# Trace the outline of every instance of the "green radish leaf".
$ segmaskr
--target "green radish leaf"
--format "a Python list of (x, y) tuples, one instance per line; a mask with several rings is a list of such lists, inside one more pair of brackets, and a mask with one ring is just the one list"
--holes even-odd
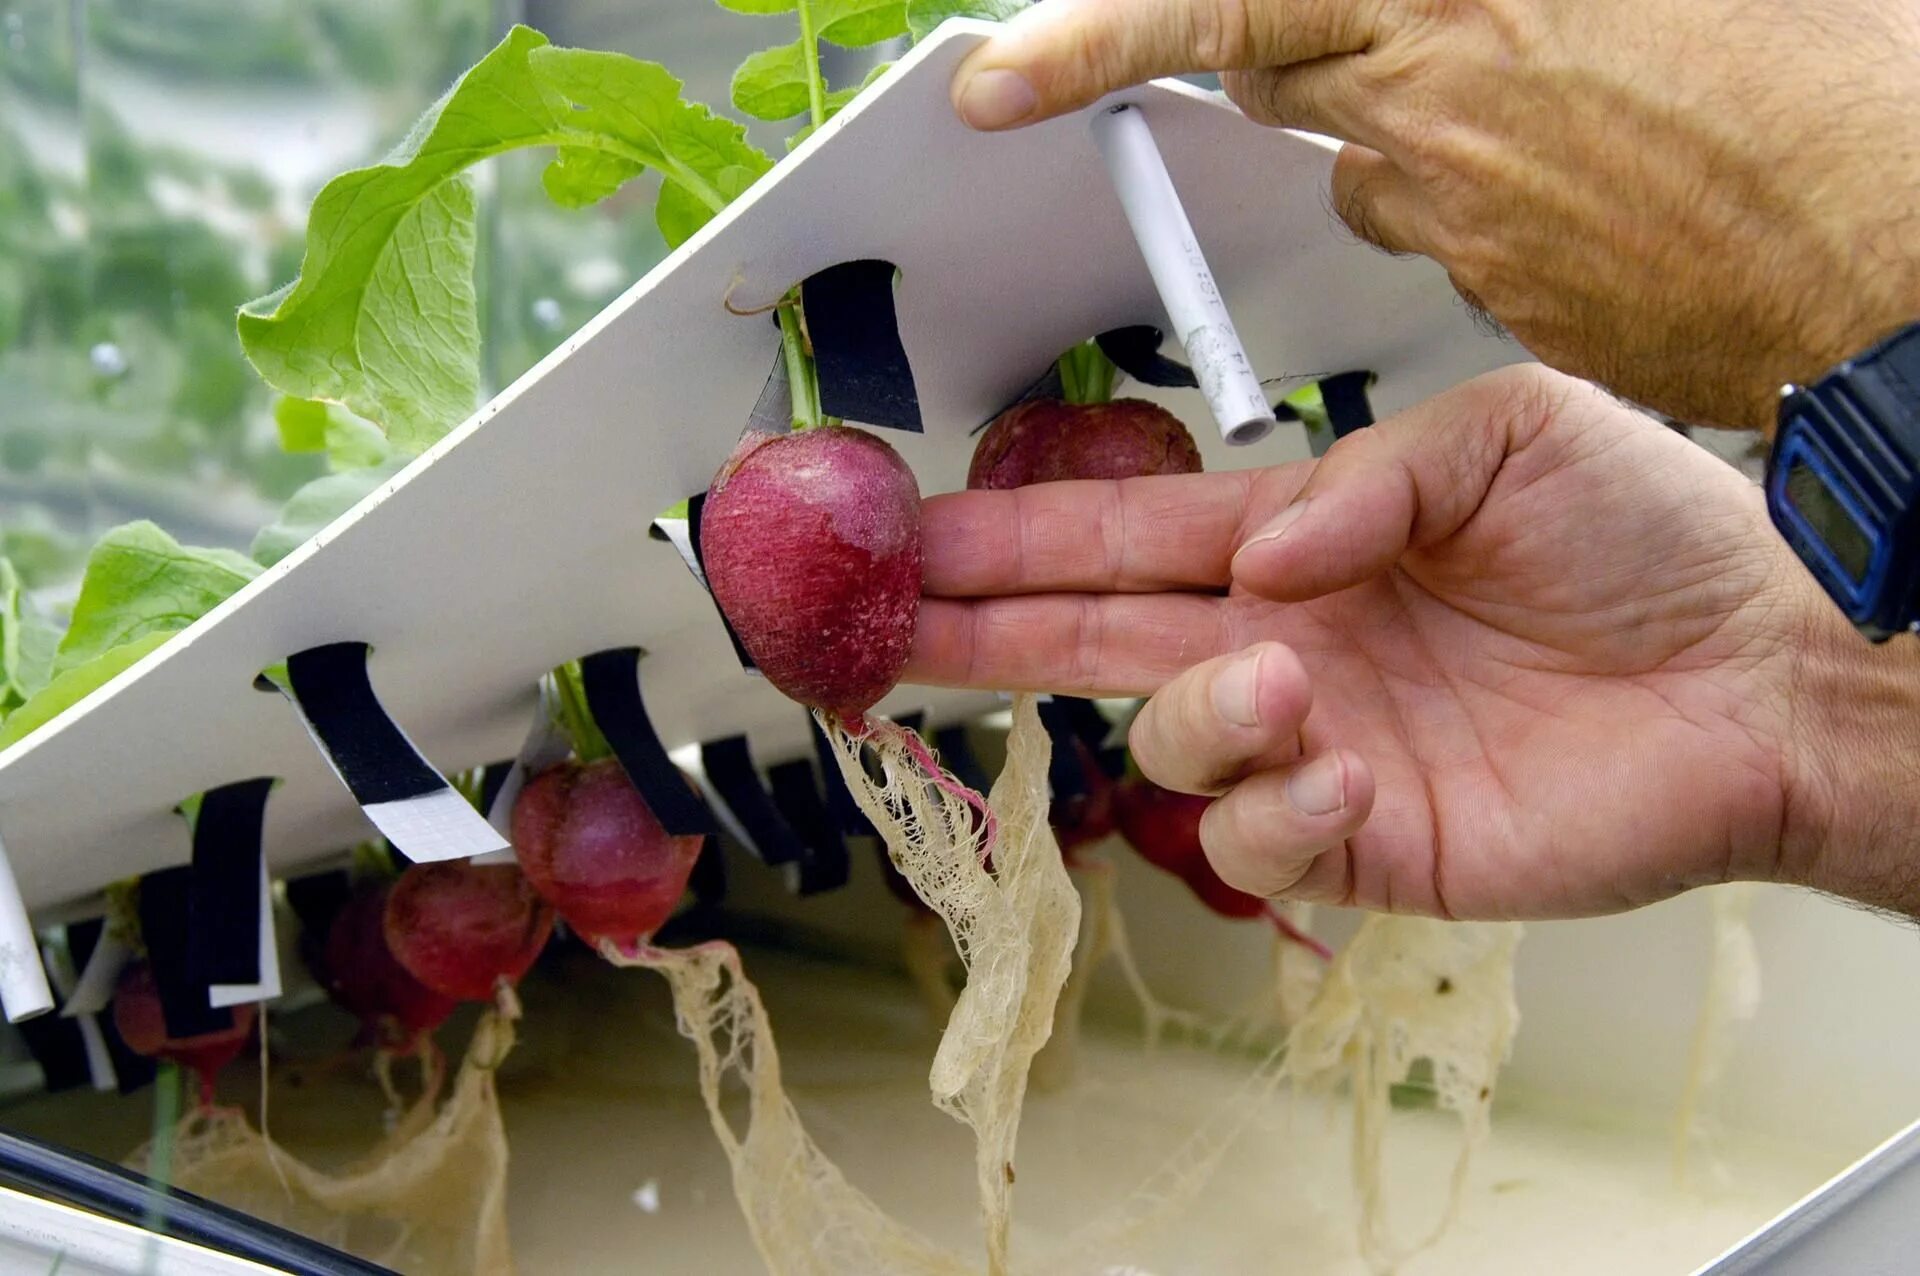
[(373, 424), (336, 405), (331, 406), (326, 429), (326, 450), (329, 469), (335, 472), (359, 470), (384, 464), (393, 456), (393, 449), (387, 440)]
[(110, 530), (90, 553), (69, 629), (61, 642), (53, 665), (58, 676), (95, 661), (113, 650), (155, 633), (167, 634), (187, 627), (258, 574), (259, 565), (232, 550), (183, 547), (153, 523), (141, 521)]
[[(656, 223), (669, 249), (676, 248), (713, 217), (713, 211), (703, 200), (676, 181), (663, 181), (656, 207)], [(716, 178), (717, 188), (728, 203), (736, 198), (757, 180), (760, 171), (741, 167), (721, 171)]]
[(781, 121), (809, 111), (809, 72), (801, 43), (796, 42), (759, 51), (746, 58), (735, 71), (730, 85), (730, 98), (735, 108), (750, 116), (767, 121)]
[(770, 15), (795, 11), (797, 0), (716, 0), (720, 7), (738, 13), (753, 15)]
[(905, 10), (909, 30), (914, 42), (922, 41), (947, 19), (959, 17), (1005, 22), (1029, 6), (1029, 0), (906, 0)]
[[(825, 115), (829, 119), (836, 115), (876, 81), (892, 66), (891, 61), (874, 66), (859, 85), (828, 91), (825, 96)], [(786, 148), (790, 152), (802, 141), (816, 130), (809, 122), (786, 139)]]
[(172, 632), (150, 632), (139, 639), (109, 649), (98, 656), (58, 674), (41, 690), (8, 716), (0, 730), (0, 749), (10, 746), (53, 719), (166, 642)]
[(316, 400), (281, 396), (274, 405), (273, 414), (283, 451), (294, 454), (317, 453), (326, 450), (328, 405)]
[(662, 66), (613, 53), (548, 47), (535, 50), (529, 60), (541, 82), (573, 106), (562, 116), (567, 132), (588, 135), (598, 145), (658, 171), (702, 200), (712, 213), (729, 202), (729, 170), (744, 169), (756, 178), (772, 167), (768, 156), (746, 140), (744, 127), (680, 96), (683, 85)]
[(339, 402), (381, 427), (399, 448), (420, 452), (473, 409), (478, 396), (479, 333), (473, 283), (474, 196), (461, 174), (474, 162), (511, 149), (551, 141), (556, 130), (555, 105), (531, 72), (527, 55), (547, 43), (544, 35), (516, 26), (498, 46), (459, 79), (383, 163), (345, 173), (323, 187), (310, 214), (302, 273), (292, 284), (243, 308), (237, 325), (243, 350), (265, 380), (288, 396)]
[(262, 567), (272, 566), (359, 502), (402, 468), (405, 460), (397, 458), (389, 463), (324, 476), (301, 487), (288, 500), (277, 519), (258, 533), (251, 546), (251, 558)]
[(40, 690), (50, 677), (52, 660), (60, 635), (57, 628), (40, 616), (25, 588), (17, 570), (10, 560), (0, 557), (0, 717), (15, 708)]
[(542, 180), (555, 201), (572, 207), (604, 197), (644, 168), (656, 168), (680, 191), (665, 220), (685, 236), (770, 167), (767, 156), (746, 141), (743, 127), (681, 97), (681, 84), (664, 67), (617, 54), (553, 48), (540, 33), (518, 25), (429, 111), (385, 162), (339, 176), (323, 188), (311, 211), (303, 270), (292, 284), (243, 308), (238, 322), (243, 349), (263, 378), (288, 396), (339, 404), (378, 427), (399, 453), (422, 451), (471, 412), (479, 396), (479, 330), (474, 285), (474, 196), (464, 170), (482, 160), (520, 147), (553, 146), (558, 154)]
[(558, 205), (568, 208), (587, 207), (610, 195), (626, 182), (645, 171), (645, 166), (626, 157), (585, 147), (563, 147), (544, 171), (542, 181), (547, 195)]
[(905, 36), (909, 30), (906, 0), (812, 0), (811, 8), (817, 33), (824, 40), (843, 47), (860, 48)]

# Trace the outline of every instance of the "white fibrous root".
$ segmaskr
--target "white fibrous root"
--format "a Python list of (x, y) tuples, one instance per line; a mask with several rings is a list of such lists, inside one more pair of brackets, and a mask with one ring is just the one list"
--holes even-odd
[[(1384, 1272), (1438, 1238), (1458, 1215), (1474, 1150), (1486, 1139), (1495, 1084), (1519, 1023), (1513, 991), (1513, 964), (1522, 929), (1517, 923), (1458, 923), (1418, 917), (1371, 915), (1333, 963), (1318, 997), (1289, 1034), (1283, 1071), (1300, 1088), (1331, 1089), (1344, 1082), (1350, 1086), (1353, 1111), (1352, 1162), (1361, 1254), (1374, 1270)], [(1430, 1062), (1438, 1106), (1458, 1116), (1462, 1141), (1442, 1215), (1421, 1239), (1408, 1245), (1397, 1240), (1389, 1222), (1383, 1179), (1383, 1153), (1393, 1085), (1406, 1081), (1416, 1060)]]
[[(637, 948), (625, 951), (605, 943), (601, 953), (616, 965), (645, 967), (663, 975), (671, 988), (679, 1030), (696, 1046), (701, 1095), (715, 1133), (730, 1163), (736, 1197), (766, 1269), (778, 1276), (838, 1276), (854, 1272), (899, 1273), (903, 1276), (963, 1276), (971, 1270), (963, 1261), (889, 1216), (846, 1178), (808, 1134), (785, 1089), (771, 1025), (757, 989), (743, 974), (739, 953), (729, 944), (717, 941), (684, 949)], [(736, 1083), (747, 1093), (747, 1113), (737, 1129), (724, 1110), (723, 1087)]]
[[(1720, 1186), (1726, 1174), (1716, 1154), (1720, 1132), (1708, 1099), (1724, 1075), (1740, 1037), (1739, 1029), (1757, 1014), (1761, 997), (1761, 964), (1749, 917), (1758, 887), (1750, 883), (1734, 883), (1707, 892), (1711, 916), (1711, 944), (1708, 973), (1676, 1117), (1673, 1160), (1675, 1180), (1682, 1186)], [(1700, 1161), (1707, 1166), (1708, 1184), (1697, 1185), (1692, 1182)]]
[[(1048, 738), (1030, 694), (1015, 697), (1005, 766), (985, 802), (941, 770), (915, 732), (871, 718), (865, 736), (857, 739), (824, 714), (820, 718), (848, 787), (881, 836), (893, 863), (925, 903), (945, 921), (967, 975), (929, 1073), (934, 1104), (974, 1130), (976, 1178), (989, 1274), (1008, 1271), (1016, 1140), (1032, 1060), (1048, 1038), (1079, 930), (1080, 904), (1049, 826)], [(870, 750), (878, 763), (877, 776), (864, 765), (863, 750)]]
[[(505, 988), (497, 1006), (481, 1018), (446, 1103), (435, 1110), (435, 1078), (367, 1157), (332, 1174), (309, 1166), (250, 1125), (244, 1110), (208, 1107), (186, 1116), (174, 1130), (169, 1181), (176, 1187), (398, 1271), (510, 1276), (513, 1270), (506, 1210), (508, 1151), (494, 1075), (514, 1044), (518, 1004)], [(127, 1165), (144, 1172), (153, 1154), (151, 1145), (134, 1152)]]

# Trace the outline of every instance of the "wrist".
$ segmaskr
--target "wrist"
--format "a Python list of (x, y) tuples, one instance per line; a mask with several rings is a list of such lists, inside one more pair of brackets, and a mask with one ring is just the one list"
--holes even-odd
[(1863, 641), (1817, 591), (1813, 593), (1791, 689), (1786, 798), (1780, 864), (1781, 879), (1920, 918), (1920, 642), (1904, 637), (1876, 646)]

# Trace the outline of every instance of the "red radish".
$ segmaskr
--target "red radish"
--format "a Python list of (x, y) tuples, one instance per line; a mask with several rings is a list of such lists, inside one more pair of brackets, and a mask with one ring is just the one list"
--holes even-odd
[(977, 442), (966, 483), (970, 489), (1010, 489), (1036, 483), (1075, 479), (1115, 479), (1138, 476), (1195, 473), (1203, 468), (1198, 450), (1186, 427), (1170, 411), (1141, 399), (1120, 399), (1100, 404), (1069, 404), (1057, 399), (1031, 399), (1012, 406), (995, 419)]
[(231, 1027), (191, 1037), (169, 1038), (152, 969), (144, 961), (129, 964), (119, 978), (113, 1003), (114, 1026), (129, 1049), (142, 1056), (163, 1058), (191, 1070), (197, 1077), (201, 1107), (212, 1105), (215, 1081), (218, 1072), (234, 1060), (245, 1046), (255, 1021), (256, 1007), (249, 1003), (233, 1007)]
[(396, 959), (385, 935), (385, 913), (391, 889), (386, 883), (362, 885), (333, 919), (326, 940), (321, 980), (335, 1001), (363, 1022), (381, 1047), (404, 1052), (414, 1049), (422, 1035), (434, 1031), (450, 1016), (458, 1002), (423, 985)]
[(705, 839), (698, 835), (669, 835), (615, 758), (591, 762), (565, 761), (540, 772), (521, 792), (513, 811), (512, 838), (521, 864), (533, 888), (589, 943), (605, 938), (624, 945), (647, 939), (665, 922), (681, 897)]
[(1324, 960), (1332, 960), (1331, 949), (1296, 926), (1268, 900), (1241, 891), (1224, 882), (1214, 870), (1205, 853), (1200, 834), (1201, 819), (1214, 798), (1171, 792), (1139, 776), (1117, 786), (1113, 802), (1115, 822), (1124, 839), (1148, 862), (1180, 878), (1208, 909), (1223, 917), (1235, 919), (1264, 918), (1282, 937), (1315, 953)]
[(1267, 901), (1233, 888), (1219, 878), (1207, 858), (1200, 839), (1201, 818), (1213, 799), (1170, 791), (1140, 777), (1120, 785), (1113, 801), (1115, 821), (1123, 837), (1149, 863), (1180, 878), (1209, 909), (1225, 917), (1240, 919), (1262, 916), (1267, 912)]
[(517, 865), (455, 861), (411, 865), (393, 885), (383, 915), (384, 940), (399, 963), (429, 990), (457, 1000), (491, 1000), (500, 979), (516, 984), (534, 962), (551, 932), (552, 914)]
[(855, 720), (895, 685), (911, 648), (921, 588), (922, 550), (918, 486), (910, 469), (887, 442), (854, 428), (827, 426), (784, 435), (750, 431), (713, 479), (702, 513), (702, 556), (711, 592), (749, 653), (771, 683), (792, 699)]

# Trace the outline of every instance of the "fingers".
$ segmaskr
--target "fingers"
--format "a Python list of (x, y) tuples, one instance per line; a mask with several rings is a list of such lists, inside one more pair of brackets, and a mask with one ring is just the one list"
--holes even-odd
[(1364, 146), (1349, 145), (1341, 150), (1334, 164), (1330, 201), (1337, 216), (1356, 237), (1391, 254), (1437, 256), (1434, 239), (1427, 225), (1427, 203), (1411, 177), (1386, 157)]
[(1218, 794), (1245, 774), (1297, 756), (1300, 732), (1312, 699), (1308, 674), (1292, 649), (1275, 642), (1262, 642), (1242, 651), (1198, 664), (1159, 689), (1138, 713), (1129, 732), (1129, 749), (1145, 774), (1163, 787), (1193, 794)]
[(922, 599), (913, 649), (902, 680), (925, 685), (1069, 693), (1087, 696), (1136, 696), (1149, 694), (1196, 662), (1231, 648), (1230, 620), (1224, 600), (1191, 595), (1072, 595), (1055, 594), (971, 601)]
[(1242, 471), (1220, 474), (1051, 483), (1004, 491), (961, 492), (929, 498), (922, 505), (923, 591), (932, 596), (961, 597), (1054, 591), (1143, 592), (1188, 589), (1223, 589), (1229, 581), (1229, 563), (1244, 526), (1254, 474)]
[(1295, 65), (1226, 72), (1221, 75), (1222, 89), (1250, 120), (1270, 126), (1299, 129), (1371, 145), (1385, 140), (1370, 117), (1379, 111), (1379, 91), (1369, 91), (1357, 73), (1354, 58), (1336, 57)]
[(956, 72), (952, 93), (957, 112), (974, 129), (998, 129), (1034, 122), (1080, 108), (1112, 91), (1165, 75), (1284, 65), (1365, 49), (1372, 38), (1371, 16), (1378, 5), (1354, 0), (1291, 0), (1287, 3), (1250, 3), (1246, 0), (1044, 0), (1016, 16), (1001, 33), (970, 54)]
[(1202, 844), (1215, 871), (1228, 885), (1257, 896), (1285, 895), (1338, 902), (1347, 896), (1350, 874), (1342, 844), (1361, 829), (1372, 807), (1375, 781), (1365, 761), (1349, 749), (1332, 749), (1288, 767), (1262, 771), (1239, 783), (1208, 807), (1201, 824)]
[(1356, 585), (1382, 574), (1407, 552), (1432, 546), (1459, 531), (1477, 512), (1508, 457), (1528, 445), (1561, 408), (1578, 383), (1530, 364), (1489, 374), (1338, 441), (1319, 462), (1291, 503), (1240, 547), (1232, 562), (1233, 582), (1253, 593), (1277, 601), (1302, 601)]

